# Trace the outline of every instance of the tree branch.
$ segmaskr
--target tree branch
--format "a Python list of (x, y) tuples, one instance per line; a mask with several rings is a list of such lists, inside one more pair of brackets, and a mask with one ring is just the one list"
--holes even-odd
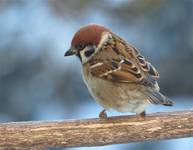
[(20, 149), (29, 148), (39, 149), (59, 147), (70, 147), (91, 146), (95, 146), (112, 144), (155, 140), (166, 139), (189, 137), (193, 137), (193, 110), (186, 111), (181, 111), (162, 113), (158, 113), (150, 114), (145, 117), (135, 116), (125, 116), (111, 117), (107, 119), (98, 119), (76, 120), (57, 121), (43, 122), (23, 122), (1, 123), (0, 126), (0, 148), (16, 148)]

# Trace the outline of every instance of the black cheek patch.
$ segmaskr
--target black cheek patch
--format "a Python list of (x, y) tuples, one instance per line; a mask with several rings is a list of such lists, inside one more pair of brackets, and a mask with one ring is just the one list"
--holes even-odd
[(86, 50), (84, 54), (87, 58), (90, 57), (95, 51), (95, 49), (93, 48), (87, 51)]

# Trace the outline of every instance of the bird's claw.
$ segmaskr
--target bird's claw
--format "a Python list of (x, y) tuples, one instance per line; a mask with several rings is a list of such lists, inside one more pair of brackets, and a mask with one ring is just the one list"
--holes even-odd
[(104, 108), (104, 110), (100, 112), (99, 117), (99, 118), (103, 119), (107, 119), (107, 113), (105, 112), (106, 110)]

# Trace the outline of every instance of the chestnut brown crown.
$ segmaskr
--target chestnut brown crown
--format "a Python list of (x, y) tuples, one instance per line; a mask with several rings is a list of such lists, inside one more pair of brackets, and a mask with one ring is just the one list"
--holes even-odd
[(71, 47), (65, 54), (65, 56), (75, 55), (79, 55), (80, 51), (84, 49), (87, 46), (93, 46), (97, 47), (100, 42), (102, 35), (105, 32), (111, 32), (111, 31), (103, 26), (95, 24), (92, 24), (84, 26), (77, 31), (74, 36), (71, 43)]
[(76, 47), (81, 44), (84, 45), (90, 45), (88, 44), (95, 45), (97, 48), (97, 46), (99, 43), (101, 39), (102, 33), (105, 32), (111, 32), (110, 30), (100, 25), (94, 24), (90, 24), (92, 25), (88, 25), (81, 28), (76, 32), (72, 40), (71, 45), (75, 47)]

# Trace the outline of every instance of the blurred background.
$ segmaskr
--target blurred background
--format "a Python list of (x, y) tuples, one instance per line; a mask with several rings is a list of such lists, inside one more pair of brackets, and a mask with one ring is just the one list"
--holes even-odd
[[(0, 122), (16, 121), (47, 120), (78, 119), (83, 118), (98, 117), (98, 114), (102, 109), (90, 96), (81, 76), (81, 66), (79, 60), (75, 57), (68, 57), (64, 58), (64, 53), (70, 46), (70, 42), (75, 32), (82, 26), (91, 23), (101, 24), (111, 29), (117, 34), (136, 47), (154, 64), (159, 71), (161, 76), (159, 83), (161, 88), (161, 92), (170, 97), (175, 103), (175, 107), (150, 106), (147, 112), (154, 112), (189, 109), (193, 107), (193, 6), (193, 0), (92, 0), (32, 0), (0, 0)], [(106, 146), (102, 147), (86, 148), (73, 148), (74, 150), (95, 149), (113, 150), (122, 149), (128, 150), (132, 149), (139, 150), (170, 150), (168, 149), (179, 150), (184, 149), (188, 150), (192, 149), (193, 141), (190, 137), (185, 139), (167, 140), (160, 141)], [(112, 110), (107, 115), (123, 115)], [(131, 115), (127, 112), (125, 115)]]

